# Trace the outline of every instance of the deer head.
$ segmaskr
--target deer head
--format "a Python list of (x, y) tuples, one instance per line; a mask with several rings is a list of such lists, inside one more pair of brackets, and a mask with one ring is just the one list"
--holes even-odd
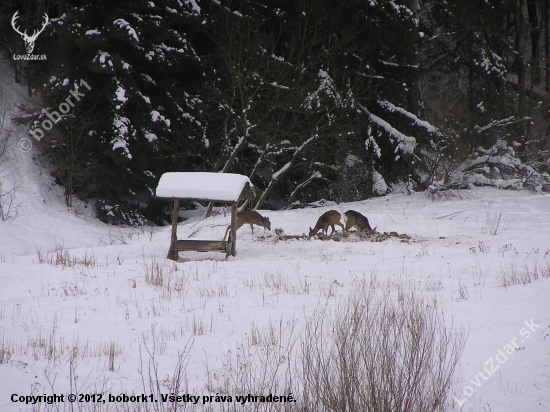
[(16, 26), (16, 21), (18, 17), (18, 11), (16, 11), (12, 18), (11, 24), (15, 31), (20, 34), (22, 38), (25, 43), (25, 48), (28, 54), (31, 54), (34, 48), (36, 39), (40, 33), (44, 30), (49, 20), (48, 16), (45, 12), (44, 16), (45, 20), (41, 29), (39, 30), (35, 30), (31, 36), (27, 35), (26, 30), (22, 33)]

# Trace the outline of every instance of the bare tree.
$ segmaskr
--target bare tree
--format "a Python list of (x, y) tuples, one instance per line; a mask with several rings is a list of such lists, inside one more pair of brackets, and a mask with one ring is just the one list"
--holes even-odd
[(11, 111), (7, 109), (7, 103), (0, 88), (0, 220), (4, 221), (11, 217), (17, 217), (18, 213), (16, 209), (16, 205), (18, 186), (18, 181), (13, 172), (7, 169), (5, 165), (8, 155), (8, 151), (12, 143), (12, 124)]
[(62, 117), (53, 133), (45, 139), (45, 152), (52, 163), (52, 174), (63, 188), (66, 206), (73, 207), (73, 198), (76, 191), (84, 195), (91, 195), (97, 190), (101, 183), (98, 177), (100, 165), (97, 160), (89, 150), (90, 142), (94, 137), (90, 132), (95, 124), (88, 112), (79, 111), (79, 105), (75, 105), (72, 112)]
[[(284, 189), (295, 196), (297, 185), (302, 190), (315, 179), (320, 178), (319, 168), (332, 168), (340, 148), (334, 142), (343, 141), (342, 135), (355, 129), (354, 111), (353, 96), (368, 98), (370, 83), (363, 72), (365, 65), (359, 56), (365, 52), (356, 40), (363, 27), (358, 21), (342, 25), (344, 13), (332, 3), (322, 0), (289, 2), (284, 19), (267, 22), (256, 15), (259, 11), (240, 2), (218, 5), (212, 38), (217, 47), (212, 66), (216, 67), (212, 81), (208, 83), (208, 102), (215, 102), (209, 107), (208, 136), (221, 136), (212, 143), (215, 158), (211, 170), (222, 172), (236, 172), (248, 175), (259, 191), (252, 207), (260, 208), (282, 181), (290, 185)], [(301, 176), (285, 179), (296, 173)], [(333, 65), (336, 78), (331, 76)], [(310, 161), (318, 156), (319, 162)]]

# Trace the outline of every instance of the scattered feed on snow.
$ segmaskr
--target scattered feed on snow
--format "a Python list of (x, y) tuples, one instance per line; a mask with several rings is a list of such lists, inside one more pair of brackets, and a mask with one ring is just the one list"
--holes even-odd
[(326, 236), (322, 234), (318, 234), (314, 236), (309, 236), (304, 234), (300, 235), (284, 235), (282, 229), (275, 229), (275, 235), (266, 235), (253, 238), (260, 241), (271, 241), (308, 240), (312, 240), (316, 239), (323, 240), (332, 240), (336, 242), (382, 242), (388, 239), (393, 238), (401, 239), (401, 242), (407, 243), (416, 242), (412, 237), (406, 234), (399, 234), (395, 231), (389, 232), (366, 231), (360, 232), (356, 231), (348, 232), (336, 232), (330, 236)]

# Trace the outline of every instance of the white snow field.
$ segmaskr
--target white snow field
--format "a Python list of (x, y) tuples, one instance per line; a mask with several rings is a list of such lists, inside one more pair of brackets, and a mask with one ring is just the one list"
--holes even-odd
[[(118, 228), (97, 222), (84, 202), (70, 209), (64, 206), (62, 192), (39, 162), (35, 148), (26, 153), (18, 149), (19, 138), (29, 136), (25, 127), (12, 125), (8, 115), (3, 130), (13, 129), (10, 148), (0, 163), (0, 180), (4, 194), (15, 186), (14, 197), (2, 197), (3, 204), (12, 206), (0, 229), (0, 411), (53, 410), (80, 410), (86, 405), (69, 403), (69, 393), (89, 394), (87, 409), (96, 394), (119, 396), (137, 394), (153, 397), (148, 378), (157, 376), (159, 393), (170, 394), (166, 384), (183, 358), (186, 387), (179, 392), (198, 396), (215, 395), (222, 386), (231, 358), (252, 351), (267, 330), (292, 330), (298, 342), (309, 314), (323, 302), (332, 305), (351, 294), (358, 280), (375, 278), (381, 283), (402, 284), (439, 302), (453, 328), (468, 332), (453, 391), (455, 411), (544, 411), (550, 409), (550, 196), (522, 191), (508, 191), (485, 188), (461, 192), (461, 196), (434, 202), (426, 194), (393, 194), (361, 202), (285, 211), (259, 211), (272, 221), (272, 230), (255, 229), (253, 235), (246, 224), (237, 233), (237, 256), (226, 259), (222, 253), (181, 253), (177, 263), (165, 259), (170, 239), (170, 227)], [(281, 239), (275, 229), (288, 236), (306, 234), (323, 212), (332, 209), (342, 212), (352, 208), (364, 214), (378, 231), (407, 234), (411, 239), (388, 238), (380, 242), (361, 241), (355, 234), (342, 241), (311, 239)], [(220, 214), (201, 221), (198, 213), (178, 226), (178, 238), (222, 239), (230, 217)], [(12, 110), (24, 99), (24, 90), (6, 80), (2, 82), (2, 102)], [(64, 395), (64, 402), (25, 404), (26, 396)], [(115, 409), (123, 403), (117, 401), (96, 406)]]

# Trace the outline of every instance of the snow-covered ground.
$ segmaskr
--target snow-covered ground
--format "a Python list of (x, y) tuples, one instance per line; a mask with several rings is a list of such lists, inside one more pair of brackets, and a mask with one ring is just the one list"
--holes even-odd
[[(32, 406), (13, 402), (21, 396), (78, 393), (147, 393), (150, 361), (153, 350), (160, 383), (173, 374), (179, 353), (189, 356), (185, 371), (189, 393), (203, 396), (221, 385), (223, 364), (244, 345), (251, 345), (258, 334), (274, 325), (292, 325), (298, 339), (309, 314), (324, 300), (333, 302), (352, 293), (355, 280), (375, 276), (381, 282), (391, 280), (438, 299), (456, 329), (465, 328), (468, 336), (454, 390), (456, 411), (542, 411), (550, 408), (550, 195), (483, 188), (462, 192), (462, 197), (434, 202), (423, 194), (394, 194), (362, 202), (286, 211), (259, 211), (271, 220), (272, 230), (255, 229), (253, 235), (245, 224), (238, 232), (237, 256), (226, 259), (222, 253), (181, 253), (177, 264), (165, 259), (169, 247), (170, 227), (118, 228), (97, 222), (83, 202), (70, 210), (64, 206), (62, 191), (37, 161), (35, 149), (24, 154), (16, 145), (27, 129), (6, 123), (14, 131), (9, 150), (0, 163), (0, 179), (4, 192), (16, 184), (10, 216), (0, 223), (0, 411), (31, 410)], [(324, 211), (360, 210), (379, 231), (407, 234), (411, 239), (390, 238), (380, 242), (361, 241), (354, 235), (344, 241), (309, 239), (280, 240), (274, 229), (282, 229), (284, 235), (305, 235)], [(179, 239), (222, 239), (230, 217), (222, 213), (202, 221), (196, 216), (178, 226)], [(2, 88), (4, 105), (21, 103), (25, 91), (4, 78)], [(526, 284), (503, 287), (506, 278), (529, 278)], [(163, 274), (164, 285), (155, 285), (155, 275)], [(492, 368), (496, 373), (484, 379)]]

